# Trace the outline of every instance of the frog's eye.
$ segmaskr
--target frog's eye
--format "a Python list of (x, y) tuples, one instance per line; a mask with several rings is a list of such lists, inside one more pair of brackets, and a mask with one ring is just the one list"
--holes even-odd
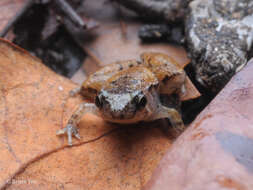
[(142, 97), (138, 97), (137, 104), (136, 104), (138, 108), (142, 108), (146, 106), (147, 102), (147, 100), (145, 96), (140, 96)]
[(95, 101), (95, 105), (99, 108), (101, 108), (103, 106), (103, 102), (101, 100), (99, 96), (96, 96)]

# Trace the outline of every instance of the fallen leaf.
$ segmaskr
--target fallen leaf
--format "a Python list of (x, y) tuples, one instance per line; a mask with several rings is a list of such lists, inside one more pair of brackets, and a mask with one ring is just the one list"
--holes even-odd
[(67, 147), (67, 137), (60, 137), (56, 136), (56, 131), (63, 127), (80, 102), (84, 101), (79, 97), (71, 98), (67, 99), (69, 91), (77, 86), (67, 79), (52, 72), (36, 58), (30, 55), (22, 49), (15, 46), (9, 42), (1, 39), (0, 44), (0, 150), (1, 157), (0, 160), (0, 189), (4, 188), (11, 189), (57, 189), (61, 188), (68, 189), (125, 189), (133, 190), (140, 189), (146, 183), (166, 150), (171, 146), (171, 141), (164, 135), (160, 129), (156, 128), (151, 124), (142, 124), (134, 126), (130, 126), (120, 127), (116, 125), (110, 125), (94, 115), (88, 114), (84, 117), (79, 126), (82, 138), (81, 141), (74, 140), (74, 147)]
[(220, 190), (225, 189), (232, 190), (253, 190), (253, 129), (252, 125), (253, 121), (252, 113), (253, 107), (253, 59), (251, 59), (245, 68), (241, 72), (237, 73), (227, 85), (196, 119), (182, 135), (177, 139), (173, 145), (165, 155), (144, 190), (163, 190), (167, 189), (188, 190)]

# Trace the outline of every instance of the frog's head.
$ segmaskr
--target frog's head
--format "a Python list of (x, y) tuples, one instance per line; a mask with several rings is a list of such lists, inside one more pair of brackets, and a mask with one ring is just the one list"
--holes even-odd
[(141, 91), (135, 91), (133, 92), (129, 91), (125, 91), (120, 93), (109, 90), (109, 91), (105, 90), (101, 90), (99, 94), (96, 96), (95, 101), (96, 106), (98, 107), (101, 113), (102, 117), (106, 120), (117, 123), (128, 123), (140, 121), (144, 119), (144, 117), (147, 117), (148, 113), (147, 109), (146, 109), (148, 101), (148, 97)]

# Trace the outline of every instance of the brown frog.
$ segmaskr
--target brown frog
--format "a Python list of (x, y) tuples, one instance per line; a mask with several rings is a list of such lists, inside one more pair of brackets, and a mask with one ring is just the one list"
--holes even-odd
[(150, 121), (163, 118), (168, 118), (174, 128), (180, 131), (184, 130), (184, 124), (179, 113), (176, 109), (163, 106), (160, 101), (160, 94), (172, 95), (173, 94), (179, 95), (184, 93), (185, 89), (184, 85), (186, 79), (186, 75), (182, 67), (170, 57), (165, 54), (159, 53), (149, 52), (141, 54), (141, 62), (134, 60), (122, 61), (107, 65), (88, 77), (86, 81), (83, 82), (82, 86), (70, 92), (72, 96), (79, 93), (86, 98), (90, 99), (93, 103), (82, 103), (69, 120), (65, 128), (58, 131), (57, 134), (67, 134), (68, 138), (68, 144), (72, 146), (72, 135), (79, 139), (80, 139), (77, 128), (76, 127), (84, 114), (90, 112), (101, 117), (105, 120), (110, 122), (123, 124), (134, 123), (141, 121)]

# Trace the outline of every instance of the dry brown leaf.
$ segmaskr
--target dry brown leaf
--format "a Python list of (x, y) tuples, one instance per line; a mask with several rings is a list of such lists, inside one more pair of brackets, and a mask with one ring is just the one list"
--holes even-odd
[(0, 47), (0, 126), (0, 152), (1, 156), (0, 161), (0, 188), (7, 187), (7, 189), (55, 189), (59, 188), (70, 189), (90, 189), (94, 190), (99, 189), (129, 189), (133, 190), (140, 189), (147, 181), (150, 177), (153, 170), (166, 150), (170, 147), (171, 141), (157, 128), (151, 127), (147, 124), (143, 124), (136, 127), (120, 127), (107, 124), (101, 119), (93, 115), (86, 115), (83, 119), (79, 126), (82, 138), (81, 141), (74, 140), (74, 147), (68, 148), (66, 137), (56, 137), (56, 131), (65, 125), (70, 116), (81, 101), (81, 97), (69, 98), (65, 106), (63, 106), (69, 91), (76, 87), (67, 79), (56, 74), (48, 69), (37, 59), (29, 55), (28, 53), (6, 41), (0, 40)]

